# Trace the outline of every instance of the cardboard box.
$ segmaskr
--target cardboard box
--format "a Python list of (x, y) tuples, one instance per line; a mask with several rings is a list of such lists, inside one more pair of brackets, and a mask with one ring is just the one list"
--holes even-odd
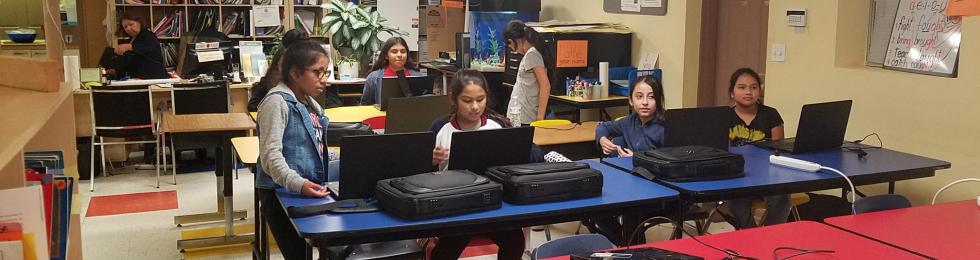
[[(455, 51), (455, 34), (464, 31), (464, 9), (456, 7), (452, 5), (443, 5), (441, 6), (425, 6), (423, 11), (425, 15), (421, 15), (420, 22), (425, 28), (420, 30), (426, 32), (426, 54), (420, 57), (424, 60), (429, 60), (438, 58), (438, 52), (446, 52)], [(448, 0), (443, 3), (453, 2)]]

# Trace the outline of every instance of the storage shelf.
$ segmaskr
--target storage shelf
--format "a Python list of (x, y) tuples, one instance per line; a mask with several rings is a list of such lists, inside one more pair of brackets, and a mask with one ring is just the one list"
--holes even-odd
[[(2, 169), (21, 153), (23, 149), (34, 136), (48, 121), (60, 106), (72, 93), (71, 88), (67, 87), (62, 83), (61, 89), (57, 92), (43, 92), (5, 87), (0, 87), (0, 100), (5, 101), (0, 103), (0, 136), (5, 137), (0, 140), (0, 169)], [(10, 176), (0, 177), (0, 179), (4, 179)]]

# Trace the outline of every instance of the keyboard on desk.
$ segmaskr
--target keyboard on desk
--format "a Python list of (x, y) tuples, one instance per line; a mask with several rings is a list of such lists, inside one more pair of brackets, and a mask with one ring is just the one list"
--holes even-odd
[[(631, 254), (631, 257), (627, 258), (614, 258), (624, 260), (628, 259), (633, 260), (703, 260), (704, 258), (673, 251), (658, 248), (648, 247), (646, 248), (640, 248), (616, 250), (608, 251), (612, 253), (620, 253)], [(591, 253), (589, 254), (582, 254), (572, 255), (570, 258), (574, 260), (577, 259), (589, 260), (594, 259), (604, 259), (597, 257), (591, 257)]]

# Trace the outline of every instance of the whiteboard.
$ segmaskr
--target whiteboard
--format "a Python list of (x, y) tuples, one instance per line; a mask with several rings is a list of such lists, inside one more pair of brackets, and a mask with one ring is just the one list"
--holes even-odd
[(955, 77), (961, 34), (961, 17), (946, 17), (945, 12), (947, 0), (901, 0), (894, 22), (883, 64), (885, 68), (925, 74)]

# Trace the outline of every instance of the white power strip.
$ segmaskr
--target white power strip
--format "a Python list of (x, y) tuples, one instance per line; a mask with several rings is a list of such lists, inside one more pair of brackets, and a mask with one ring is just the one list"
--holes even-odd
[(804, 171), (815, 172), (819, 171), (821, 169), (821, 165), (811, 162), (788, 157), (774, 155), (770, 155), (769, 160), (771, 164), (773, 164), (785, 167)]

